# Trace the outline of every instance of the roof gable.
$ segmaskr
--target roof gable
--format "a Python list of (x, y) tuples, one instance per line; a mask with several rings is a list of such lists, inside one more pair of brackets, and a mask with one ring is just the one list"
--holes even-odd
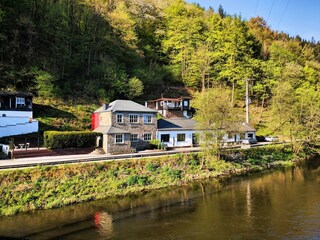
[(191, 119), (159, 119), (158, 122), (158, 129), (161, 130), (191, 130), (196, 129), (196, 125), (197, 123), (195, 120)]
[(153, 109), (149, 108), (130, 100), (116, 100), (105, 106), (103, 106), (97, 109), (95, 112), (111, 111), (112, 112), (140, 112), (157, 113), (157, 111)]

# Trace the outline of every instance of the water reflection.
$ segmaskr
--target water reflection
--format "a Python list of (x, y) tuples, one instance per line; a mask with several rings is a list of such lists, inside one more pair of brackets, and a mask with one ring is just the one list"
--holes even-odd
[(320, 170), (319, 161), (306, 166), (243, 177), (235, 178), (219, 182), (210, 180), (191, 184), (185, 187), (165, 190), (123, 198), (115, 198), (46, 211), (38, 211), (32, 214), (22, 214), (14, 217), (0, 218), (0, 237), (12, 237), (18, 239), (38, 240), (43, 239), (143, 239), (300, 239), (319, 238), (320, 234), (319, 226), (320, 218), (320, 199), (319, 176)]
[(100, 239), (109, 239), (112, 237), (113, 225), (112, 221), (112, 216), (105, 212), (96, 212), (94, 216), (94, 221), (99, 233), (102, 238)]

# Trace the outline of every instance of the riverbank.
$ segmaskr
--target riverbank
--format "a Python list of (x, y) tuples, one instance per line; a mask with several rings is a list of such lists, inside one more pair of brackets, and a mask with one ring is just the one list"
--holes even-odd
[(78, 164), (59, 166), (49, 166), (18, 170), (8, 170), (0, 172), (0, 215), (12, 215), (22, 212), (26, 212), (41, 209), (46, 209), (55, 208), (87, 201), (102, 199), (113, 196), (122, 196), (174, 186), (184, 185), (192, 181), (199, 179), (218, 178), (222, 176), (229, 176), (242, 174), (247, 172), (260, 171), (277, 166), (292, 166), (294, 163), (294, 156), (288, 146), (268, 146), (257, 148), (228, 150), (224, 156), (225, 160), (215, 161), (207, 161), (203, 168), (200, 170), (200, 163), (201, 153), (181, 154), (170, 156), (153, 158), (140, 160), (136, 159), (118, 162), (116, 161), (103, 163)]

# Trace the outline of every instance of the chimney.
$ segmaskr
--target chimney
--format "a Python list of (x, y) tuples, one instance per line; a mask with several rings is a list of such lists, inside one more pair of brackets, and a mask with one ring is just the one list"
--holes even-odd
[(103, 105), (103, 110), (107, 110), (109, 105), (105, 103)]

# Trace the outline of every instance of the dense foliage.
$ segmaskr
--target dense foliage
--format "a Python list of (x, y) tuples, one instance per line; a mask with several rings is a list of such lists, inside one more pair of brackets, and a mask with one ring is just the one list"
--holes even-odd
[[(313, 143), (319, 134), (319, 123), (320, 43), (313, 40), (305, 41), (298, 36), (292, 37), (284, 33), (274, 32), (260, 16), (246, 21), (239, 16), (230, 16), (222, 9), (205, 9), (195, 4), (190, 4), (182, 0), (58, 0), (54, 1), (38, 0), (1, 0), (0, 6), (0, 87), (4, 90), (27, 90), (43, 98), (66, 99), (94, 103), (122, 98), (139, 100), (144, 100), (164, 95), (172, 97), (203, 90), (221, 85), (231, 90), (231, 105), (239, 108), (243, 107), (244, 87), (246, 77), (255, 80), (250, 82), (251, 101), (262, 110), (260, 116), (254, 123), (260, 128), (266, 127), (270, 133), (279, 132), (295, 141), (302, 140)], [(267, 120), (261, 117), (265, 108), (273, 110)]]
[[(111, 196), (118, 196), (137, 193), (144, 191), (166, 187), (174, 185), (182, 185), (195, 179), (202, 179), (265, 169), (271, 165), (292, 165), (290, 152), (284, 151), (282, 147), (277, 147), (270, 150), (263, 148), (256, 152), (253, 150), (247, 150), (243, 156), (250, 156), (250, 158), (238, 158), (237, 162), (218, 161), (207, 163), (200, 170), (200, 158), (198, 154), (168, 156), (156, 158), (140, 160), (121, 161), (104, 163), (67, 165), (55, 167), (43, 167), (20, 170), (1, 171), (0, 176), (0, 215), (12, 215), (20, 212), (31, 211), (37, 209), (42, 209), (55, 208), (80, 202), (98, 199), (102, 199)], [(265, 157), (263, 161), (257, 161), (261, 156)], [(243, 151), (238, 150), (232, 154), (238, 154)]]
[(65, 132), (57, 131), (48, 131), (44, 132), (44, 145), (46, 148), (53, 149), (79, 148), (91, 147), (95, 147), (96, 145), (97, 138), (98, 134), (93, 132), (83, 131), (63, 131)]
[(217, 82), (234, 87), (234, 101), (242, 97), (245, 77), (255, 78), (253, 85), (253, 98), (262, 103), (270, 100), (274, 86), (283, 78), (290, 78), (296, 81), (296, 85), (305, 82), (315, 85), (319, 82), (320, 58), (320, 44), (302, 40), (299, 36), (292, 38), (285, 34), (272, 31), (263, 19), (258, 17), (245, 21), (238, 16), (228, 16), (221, 7), (217, 12), (212, 9), (205, 10), (197, 5), (189, 4), (182, 0), (168, 0), (164, 1), (148, 0), (63, 0), (53, 1), (3, 0), (0, 4), (0, 29), (1, 57), (0, 61), (1, 87), (5, 89), (29, 90), (40, 96), (67, 98), (87, 98), (93, 100), (111, 100), (122, 97), (131, 99), (140, 96), (144, 91), (149, 97), (158, 95), (166, 90), (165, 85), (178, 85), (190, 87), (195, 90), (211, 87)]

